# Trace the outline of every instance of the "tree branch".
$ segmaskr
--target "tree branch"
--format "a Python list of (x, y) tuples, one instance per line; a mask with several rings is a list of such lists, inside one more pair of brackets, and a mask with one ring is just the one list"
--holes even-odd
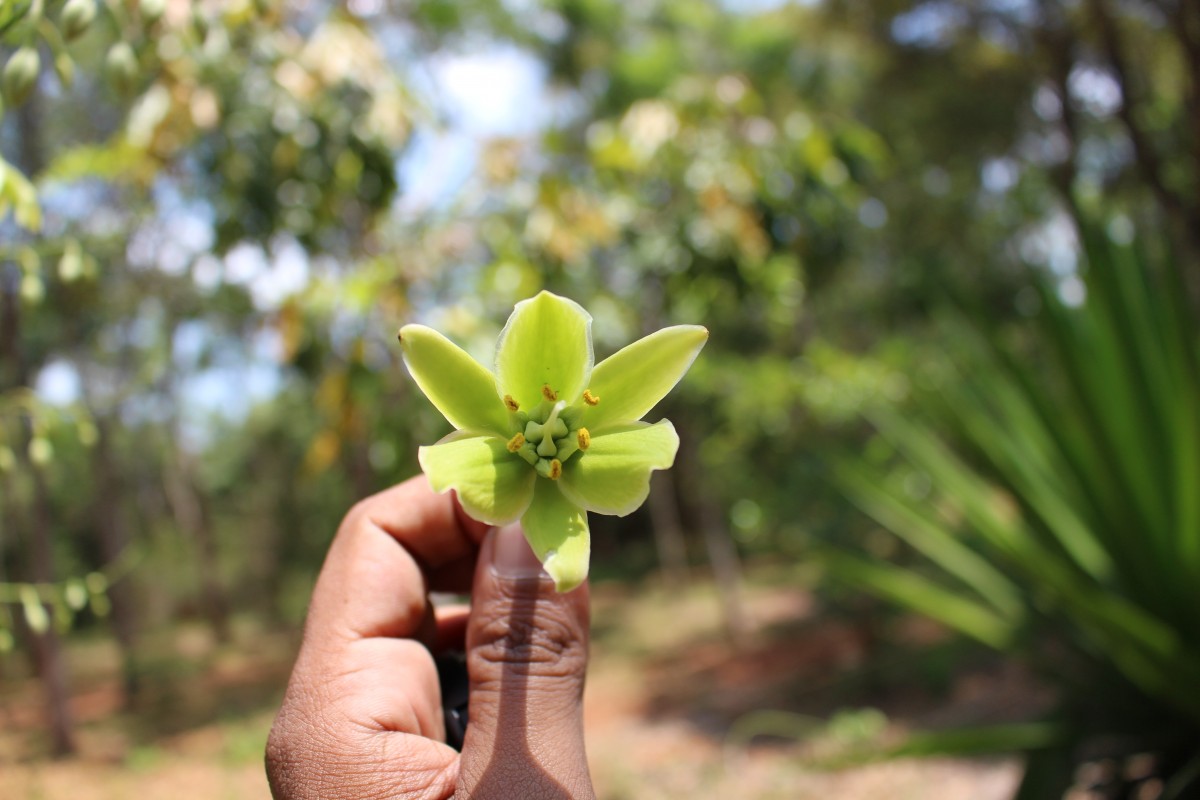
[(1062, 168), (1057, 168), (1051, 171), (1052, 181), (1066, 202), (1073, 206), (1073, 187), (1077, 172), (1076, 158), (1080, 136), (1080, 118), (1070, 101), (1068, 82), (1076, 50), (1076, 40), (1063, 18), (1061, 6), (1048, 0), (1040, 0), (1039, 5), (1042, 16), (1042, 24), (1034, 28), (1032, 36), (1035, 45), (1046, 59), (1049, 66), (1049, 78), (1060, 99), (1062, 112), (1061, 124), (1062, 130), (1067, 139), (1069, 151)]
[(1122, 102), (1118, 110), (1118, 116), (1130, 139), (1138, 168), (1164, 211), (1187, 231), (1192, 215), (1192, 211), (1181, 195), (1170, 188), (1164, 180), (1162, 161), (1151, 141), (1148, 133), (1138, 120), (1137, 110), (1144, 102), (1133, 82), (1128, 64), (1118, 36), (1116, 25), (1103, 0), (1089, 0), (1088, 4), (1099, 31), (1105, 55), (1121, 90)]

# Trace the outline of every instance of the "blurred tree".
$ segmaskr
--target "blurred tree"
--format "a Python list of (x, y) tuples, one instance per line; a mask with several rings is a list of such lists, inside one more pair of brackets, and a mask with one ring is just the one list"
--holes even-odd
[[(825, 5), (828, 18), (863, 35), (879, 50), (860, 114), (894, 148), (896, 169), (887, 191), (888, 207), (906, 215), (894, 229), (896, 259), (938, 265), (930, 274), (938, 280), (977, 280), (980, 270), (1020, 261), (994, 247), (1065, 207), (1078, 216), (1078, 203), (1091, 204), (1099, 200), (1144, 226), (1168, 231), (1194, 305), (1200, 304), (1200, 279), (1188, 266), (1200, 259), (1200, 192), (1200, 136), (1196, 136), (1200, 92), (1200, 12), (1194, 3), (1174, 0), (1002, 3), (980, 0), (954, 2), (833, 0)], [(1000, 287), (995, 301), (1012, 303), (1020, 272)], [(922, 204), (905, 203), (898, 193), (921, 187)]]
[[(26, 102), (4, 120), (15, 121), (16, 158), (0, 163), (5, 202), (19, 227), (0, 250), (3, 265), (5, 351), (3, 407), (34, 433), (7, 427), (7, 454), (18, 453), (5, 502), (27, 507), (25, 542), (5, 542), (0, 560), (17, 559), (28, 546), (27, 583), (12, 585), (27, 614), (39, 670), (50, 693), (55, 752), (71, 750), (65, 672), (57, 651), (56, 629), (41, 623), (49, 606), (59, 620), (74, 581), (56, 581), (55, 554), (88, 569), (120, 562), (130, 543), (131, 467), (149, 455), (162, 471), (160, 509), (195, 540), (202, 603), (220, 637), (226, 636), (228, 604), (219, 571), (220, 554), (196, 460), (211, 443), (197, 430), (189, 391), (210, 366), (207, 353), (228, 350), (245, 361), (248, 337), (263, 324), (263, 300), (213, 271), (213, 255), (258, 241), (277, 249), (290, 241), (316, 246), (332, 256), (359, 249), (372, 215), (387, 205), (395, 186), (391, 155), (407, 137), (402, 91), (368, 31), (343, 11), (313, 8), (288, 15), (268, 4), (240, 3), (209, 7), (110, 4), (99, 6), (105, 21), (81, 42), (79, 58), (102, 63), (111, 87), (132, 100), (124, 116), (112, 113), (102, 88), (91, 80), (68, 95), (32, 94), (42, 63), (26, 54), (48, 46), (65, 89), (73, 61), (61, 43), (81, 33), (78, 8), (96, 9), (76, 1), (58, 9), (42, 3), (3, 5), (0, 32), (16, 49), (7, 59), (5, 87), (10, 103)], [(94, 469), (85, 492), (51, 498), (42, 470), (61, 481), (73, 465), (55, 460), (29, 404), (20, 404), (48, 369), (77, 387), (97, 421)], [(137, 625), (128, 586), (111, 595), (131, 690), (136, 684), (131, 650)], [(97, 509), (89, 527), (100, 555), (61, 537), (73, 512), (90, 501)], [(156, 426), (167, 435), (151, 438), (164, 454), (128, 451), (114, 439), (145, 436)], [(199, 342), (202, 353), (191, 361), (183, 350)], [(134, 462), (113, 463), (118, 452)]]

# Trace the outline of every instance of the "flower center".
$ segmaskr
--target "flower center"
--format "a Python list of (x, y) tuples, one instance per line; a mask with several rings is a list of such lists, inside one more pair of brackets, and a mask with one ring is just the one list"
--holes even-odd
[[(549, 385), (542, 387), (543, 400), (530, 413), (514, 408), (515, 404), (506, 396), (505, 401), (511, 411), (516, 431), (507, 444), (507, 449), (525, 460), (543, 477), (556, 480), (561, 476), (563, 465), (570, 458), (587, 450), (591, 442), (590, 432), (579, 424), (582, 417), (582, 405), (568, 406)], [(598, 400), (585, 391), (583, 400), (594, 406)]]

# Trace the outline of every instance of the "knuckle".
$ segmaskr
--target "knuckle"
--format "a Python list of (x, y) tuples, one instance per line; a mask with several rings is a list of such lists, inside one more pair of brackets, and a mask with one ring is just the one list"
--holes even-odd
[(510, 595), (480, 620), (469, 655), (483, 674), (510, 671), (548, 677), (582, 675), (587, 659), (587, 638), (581, 622), (568, 606), (543, 595), (532, 597), (514, 597)]
[(369, 523), (371, 519), (369, 508), (368, 500), (358, 500), (347, 512), (343, 518), (339, 526), (339, 531), (350, 530), (355, 528), (365, 523)]

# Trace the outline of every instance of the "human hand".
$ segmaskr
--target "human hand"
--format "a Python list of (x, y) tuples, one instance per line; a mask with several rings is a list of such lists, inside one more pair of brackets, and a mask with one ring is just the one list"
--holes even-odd
[[(495, 530), (466, 517), (450, 495), (434, 495), (420, 476), (356, 504), (340, 526), (314, 590), (303, 640), (287, 691), (267, 744), (266, 763), (271, 790), (276, 800), (369, 800), (374, 798), (471, 799), (594, 798), (585, 755), (582, 727), (582, 695), (588, 648), (588, 597), (586, 584), (568, 594), (557, 594), (517, 527)], [(431, 653), (465, 643), (470, 684), (470, 720), (461, 755), (447, 744), (436, 667)], [(462, 592), (471, 590), (471, 608), (435, 610), (427, 598), (430, 591)]]

